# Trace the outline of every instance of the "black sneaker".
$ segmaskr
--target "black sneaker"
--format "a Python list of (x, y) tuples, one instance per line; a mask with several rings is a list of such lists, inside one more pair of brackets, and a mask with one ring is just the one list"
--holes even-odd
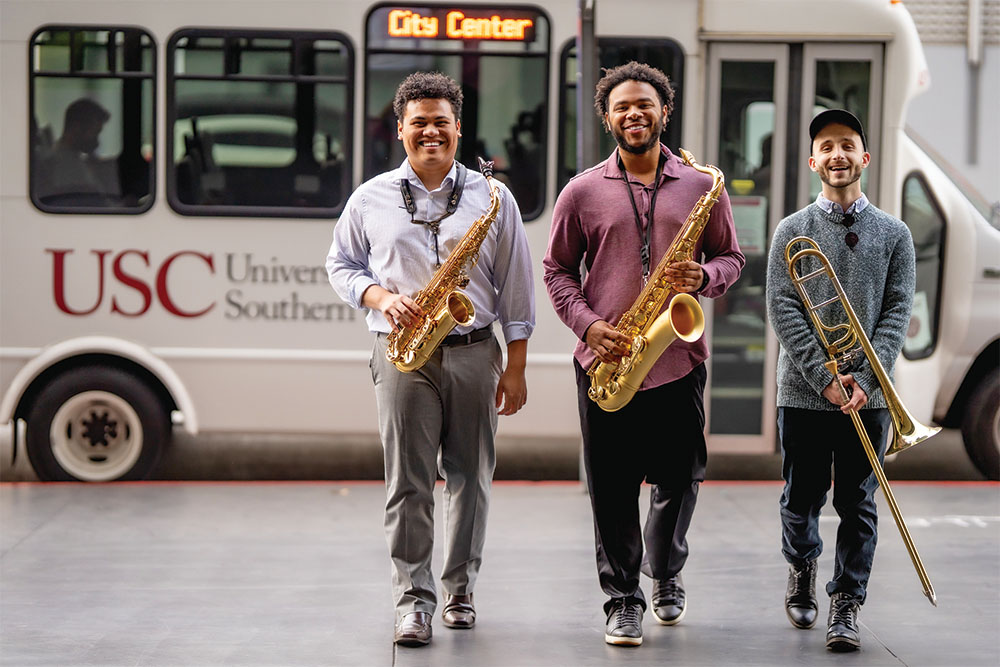
[(686, 596), (681, 577), (679, 573), (673, 577), (661, 580), (655, 578), (651, 598), (654, 616), (661, 625), (675, 625), (682, 620), (686, 612)]
[(800, 567), (790, 564), (785, 602), (786, 615), (794, 627), (802, 629), (809, 629), (815, 625), (818, 615), (818, 605), (815, 590), (817, 567), (817, 562), (814, 558)]
[(826, 646), (830, 650), (840, 652), (853, 651), (860, 648), (860, 639), (857, 622), (857, 617), (860, 605), (859, 599), (847, 593), (840, 592), (834, 594), (831, 599)]
[(637, 602), (629, 602), (622, 598), (614, 600), (608, 615), (605, 636), (605, 640), (608, 644), (637, 646), (642, 644), (642, 629), (641, 622), (643, 611), (642, 605)]

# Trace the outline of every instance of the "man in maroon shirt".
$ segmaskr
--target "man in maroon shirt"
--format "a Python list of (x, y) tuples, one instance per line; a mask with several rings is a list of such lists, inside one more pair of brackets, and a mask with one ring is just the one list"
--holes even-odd
[[(657, 265), (699, 198), (712, 187), (712, 177), (688, 167), (659, 141), (673, 107), (673, 90), (664, 72), (644, 64), (632, 62), (609, 70), (597, 84), (594, 107), (619, 145), (609, 158), (572, 179), (557, 199), (547, 255), (543, 261), (545, 284), (557, 314), (579, 339), (574, 353), (585, 462), (595, 524), (597, 563), (601, 587), (610, 599), (603, 605), (607, 618), (605, 640), (612, 645), (637, 645), (642, 643), (641, 618), (647, 604), (639, 584), (639, 570), (653, 578), (652, 603), (658, 623), (673, 626), (683, 618), (687, 606), (680, 573), (689, 552), (686, 537), (707, 460), (703, 398), (708, 347), (703, 338), (691, 343), (676, 340), (653, 366), (632, 401), (616, 412), (605, 412), (587, 396), (591, 381), (586, 371), (594, 361), (615, 362), (627, 351), (630, 340), (612, 327), (636, 299), (651, 268)], [(745, 261), (737, 243), (729, 199), (725, 191), (714, 206), (694, 255), (705, 260), (672, 263), (666, 274), (677, 290), (712, 298), (722, 295), (738, 278)], [(644, 478), (652, 486), (644, 536), (639, 524), (638, 493)], [(581, 278), (581, 261), (586, 268), (586, 278)]]

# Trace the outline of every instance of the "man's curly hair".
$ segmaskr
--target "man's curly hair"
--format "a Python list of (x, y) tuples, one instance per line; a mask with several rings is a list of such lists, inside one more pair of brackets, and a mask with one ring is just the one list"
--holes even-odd
[(452, 78), (440, 72), (415, 72), (404, 79), (397, 89), (393, 103), (393, 109), (398, 120), (402, 121), (404, 116), (407, 103), (414, 100), (429, 99), (446, 99), (451, 105), (457, 121), (461, 116), (463, 97), (461, 89)]
[(621, 83), (631, 80), (650, 84), (657, 92), (662, 105), (666, 107), (668, 119), (673, 110), (674, 90), (667, 75), (660, 70), (646, 64), (633, 61), (613, 68), (603, 68), (604, 75), (597, 83), (594, 103), (597, 114), (603, 120), (605, 115), (608, 111), (608, 102), (611, 91)]

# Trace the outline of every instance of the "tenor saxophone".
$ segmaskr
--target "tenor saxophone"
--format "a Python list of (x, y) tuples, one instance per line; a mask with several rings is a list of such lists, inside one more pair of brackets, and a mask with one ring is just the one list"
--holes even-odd
[(475, 310), (470, 298), (459, 290), (467, 286), (469, 282), (468, 270), (477, 263), (481, 246), (498, 214), (501, 202), (499, 188), (493, 179), (493, 163), (479, 159), (479, 165), (490, 189), (490, 202), (486, 212), (475, 221), (443, 264), (439, 267), (426, 287), (413, 298), (424, 314), (414, 324), (396, 329), (387, 335), (386, 359), (402, 372), (411, 372), (420, 368), (428, 361), (442, 341), (456, 326), (465, 326), (474, 322)]
[(633, 304), (620, 318), (614, 328), (630, 339), (626, 354), (620, 361), (608, 363), (596, 360), (587, 372), (592, 381), (587, 395), (605, 411), (614, 412), (628, 404), (653, 366), (669, 345), (678, 338), (687, 342), (697, 341), (704, 333), (704, 314), (696, 298), (684, 293), (676, 293), (665, 275), (667, 267), (674, 262), (693, 260), (695, 247), (708, 221), (711, 210), (724, 188), (724, 175), (717, 167), (710, 165), (700, 166), (690, 152), (680, 148), (681, 156), (687, 165), (714, 178), (712, 185), (695, 205)]

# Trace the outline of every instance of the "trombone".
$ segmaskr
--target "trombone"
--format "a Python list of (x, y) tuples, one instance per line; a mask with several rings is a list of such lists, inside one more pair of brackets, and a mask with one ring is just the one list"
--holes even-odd
[[(856, 351), (853, 346), (858, 343), (881, 387), (894, 426), (894, 438), (886, 454), (899, 452), (927, 439), (941, 431), (940, 427), (928, 427), (916, 421), (901, 402), (851, 305), (829, 261), (812, 238), (801, 236), (789, 241), (785, 249), (785, 258), (790, 277), (817, 331), (820, 340), (830, 359), (825, 366), (835, 379), (844, 404), (850, 399), (839, 378), (838, 365), (851, 358)], [(889, 505), (896, 524), (922, 585), (924, 593), (933, 606), (937, 606), (935, 592), (909, 533), (871, 441), (856, 410), (851, 409), (850, 415), (880, 486)], [(814, 305), (804, 286), (805, 282), (824, 275), (828, 277), (836, 293), (833, 297)], [(819, 309), (836, 302), (841, 304), (849, 321), (831, 326), (824, 323), (817, 313)], [(818, 269), (802, 276), (796, 269), (796, 264), (807, 257), (814, 257), (822, 266)], [(826, 334), (840, 332), (840, 337), (830, 342)], [(793, 253), (793, 247), (798, 243), (805, 244), (806, 248)]]

